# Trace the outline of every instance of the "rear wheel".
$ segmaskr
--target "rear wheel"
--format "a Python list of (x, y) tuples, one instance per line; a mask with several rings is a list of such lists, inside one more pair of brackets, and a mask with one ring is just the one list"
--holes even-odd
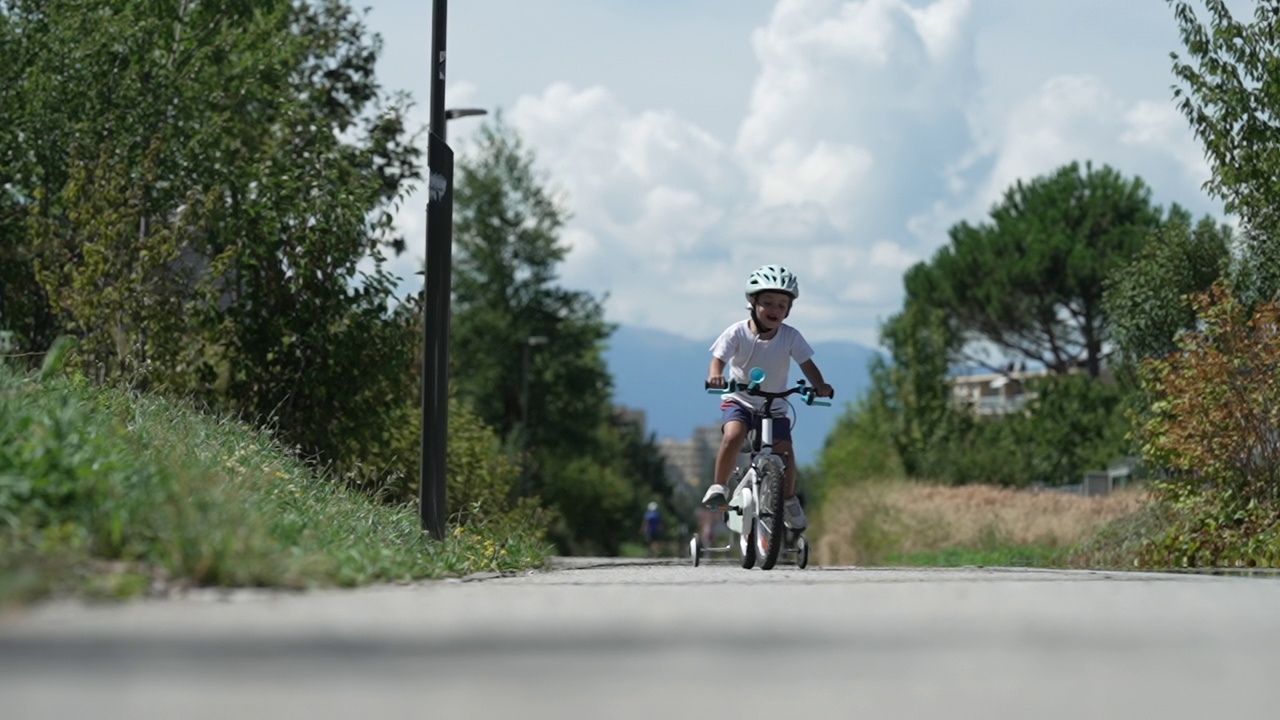
[(761, 474), (760, 493), (760, 506), (761, 514), (759, 526), (757, 530), (757, 543), (762, 569), (768, 570), (774, 567), (778, 559), (786, 532), (783, 522), (784, 499), (783, 494), (784, 473), (781, 462), (775, 458), (766, 464)]

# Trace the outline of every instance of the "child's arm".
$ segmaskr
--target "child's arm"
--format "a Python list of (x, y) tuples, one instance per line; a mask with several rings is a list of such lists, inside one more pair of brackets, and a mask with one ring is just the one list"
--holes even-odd
[(728, 386), (724, 376), (725, 361), (713, 356), (709, 364), (708, 377), (706, 383), (708, 387), (717, 388), (724, 388)]
[(798, 366), (810, 383), (818, 397), (834, 398), (834, 388), (826, 383), (821, 372), (811, 358)]

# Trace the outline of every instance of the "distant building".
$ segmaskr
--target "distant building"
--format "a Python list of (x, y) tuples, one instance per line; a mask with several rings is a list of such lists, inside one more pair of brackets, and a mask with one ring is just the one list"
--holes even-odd
[(1026, 391), (1025, 384), (1032, 378), (1049, 375), (1047, 370), (1026, 370), (1025, 366), (1011, 367), (1002, 371), (954, 376), (948, 379), (951, 386), (951, 401), (955, 407), (966, 409), (980, 417), (994, 417), (1022, 411), (1035, 394)]
[[(684, 440), (664, 438), (656, 442), (659, 451), (664, 460), (666, 478), (673, 491), (674, 496), (688, 502), (700, 501), (702, 491), (710, 484), (715, 458), (720, 442), (720, 428), (715, 425), (695, 428), (691, 438)], [(616, 404), (613, 409), (614, 417), (621, 422), (635, 425), (642, 436), (647, 437), (647, 416), (645, 410)]]
[(639, 431), (642, 437), (647, 435), (647, 416), (645, 410), (619, 405), (615, 405), (614, 410), (615, 416), (622, 421), (632, 423)]
[(696, 427), (690, 439), (680, 440), (665, 438), (659, 441), (659, 449), (666, 462), (668, 478), (675, 490), (679, 492), (691, 492), (701, 498), (700, 492), (711, 483), (711, 474), (714, 468), (715, 457), (720, 445), (721, 430), (717, 425)]

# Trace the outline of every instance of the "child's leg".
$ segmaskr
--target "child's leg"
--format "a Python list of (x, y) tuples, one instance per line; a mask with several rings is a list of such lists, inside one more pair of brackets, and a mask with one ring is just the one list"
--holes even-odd
[(746, 435), (750, 416), (749, 412), (735, 403), (727, 402), (722, 407), (722, 442), (717, 452), (712, 483), (703, 499), (703, 504), (712, 507), (721, 507), (733, 492), (726, 484), (736, 464), (735, 456), (741, 449), (743, 441)]
[(789, 418), (775, 418), (773, 426), (774, 453), (782, 457), (785, 464), (784, 483), (784, 499), (794, 496), (797, 473), (792, 452), (793, 448)]
[(792, 460), (790, 451), (784, 457), (785, 463), (784, 498), (790, 498), (794, 496), (797, 476), (796, 464)]
[(747, 431), (745, 424), (736, 420), (730, 420), (724, 424), (722, 431), (722, 443), (717, 453), (713, 483), (721, 485), (725, 485), (736, 463), (736, 456), (741, 450)]
[(797, 472), (793, 461), (791, 452), (792, 448), (792, 444), (789, 440), (775, 441), (774, 446), (774, 454), (781, 457), (784, 462), (785, 471), (784, 474), (784, 498), (789, 498), (794, 495)]
[(775, 421), (774, 452), (783, 458), (785, 465), (783, 495), (786, 501), (785, 520), (788, 527), (794, 530), (803, 531), (807, 526), (807, 519), (798, 499), (794, 497), (797, 473), (790, 433), (789, 421), (784, 420), (781, 422)]

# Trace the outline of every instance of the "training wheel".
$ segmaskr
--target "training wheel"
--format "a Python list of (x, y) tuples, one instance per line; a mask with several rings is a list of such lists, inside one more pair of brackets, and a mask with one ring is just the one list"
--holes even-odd
[(797, 565), (799, 569), (806, 569), (809, 559), (809, 544), (802, 534), (798, 539), (796, 548), (797, 552)]
[(750, 569), (754, 567), (757, 558), (756, 547), (756, 530), (754, 521), (749, 521), (750, 530), (745, 534), (739, 536), (739, 547), (741, 555), (741, 567), (744, 569)]
[(701, 546), (700, 539), (696, 535), (691, 538), (689, 546), (692, 562), (695, 567), (699, 566), (701, 551)]

